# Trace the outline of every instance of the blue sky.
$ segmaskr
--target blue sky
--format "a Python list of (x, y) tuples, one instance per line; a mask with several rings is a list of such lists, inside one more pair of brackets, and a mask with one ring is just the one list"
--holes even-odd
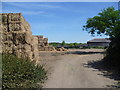
[(108, 7), (113, 6), (117, 9), (118, 9), (118, 3), (116, 2), (5, 2), (3, 3), (2, 4), (3, 8), (2, 6), (3, 13), (16, 13), (21, 12), (26, 20), (30, 23), (31, 27), (31, 32), (32, 30), (33, 35), (44, 35), (44, 37), (48, 37), (49, 38), (49, 42), (61, 42), (64, 40), (67, 42), (86, 42), (91, 39), (96, 38), (103, 38), (107, 37), (103, 35), (102, 37), (98, 36), (93, 37), (85, 31), (82, 30), (83, 26), (86, 23), (87, 19), (92, 17), (98, 14), (103, 9)]

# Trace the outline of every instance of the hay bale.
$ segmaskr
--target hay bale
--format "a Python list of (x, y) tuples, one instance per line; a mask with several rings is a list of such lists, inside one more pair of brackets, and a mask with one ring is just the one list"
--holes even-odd
[(6, 24), (1, 24), (0, 27), (1, 25), (1, 29), (3, 29), (3, 32), (9, 32), (8, 27), (8, 25)]
[(60, 48), (56, 48), (57, 51), (62, 51), (62, 49)]
[(8, 15), (6, 14), (0, 14), (0, 16), (2, 20), (3, 23), (6, 23), (8, 20)]
[(9, 31), (13, 32), (14, 31), (20, 31), (21, 29), (21, 24), (19, 23), (9, 23)]
[(61, 47), (62, 51), (66, 51), (68, 50), (63, 47)]
[(21, 13), (9, 13), (8, 16), (8, 22), (13, 22), (22, 20), (21, 19)]
[(39, 47), (38, 51), (39, 50), (40, 51), (44, 51), (44, 47)]
[(7, 53), (12, 53), (18, 56), (19, 57), (26, 57), (30, 59), (31, 60), (35, 60), (37, 59), (39, 54), (37, 53), (39, 53), (38, 50), (38, 39), (33, 37), (32, 34), (32, 32), (30, 30), (30, 26), (26, 20), (24, 19), (20, 13), (16, 14), (18, 13), (13, 14), (15, 13), (12, 13), (8, 14), (3, 14), (2, 23), (3, 23), (1, 27), (2, 29), (1, 34), (3, 34), (3, 38), (2, 40), (3, 46), (2, 44), (3, 48), (3, 51)]
[(32, 44), (33, 43), (32, 40), (32, 36), (31, 32), (26, 32), (25, 35), (25, 42), (28, 44)]
[(60, 48), (56, 48), (57, 51), (66, 51), (68, 50), (63, 47)]

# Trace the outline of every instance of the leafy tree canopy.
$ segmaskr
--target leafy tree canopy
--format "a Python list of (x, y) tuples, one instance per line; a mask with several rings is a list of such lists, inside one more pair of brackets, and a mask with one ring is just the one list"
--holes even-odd
[(120, 11), (118, 10), (116, 10), (112, 7), (108, 7), (110, 8), (105, 9), (100, 13), (98, 13), (98, 16), (94, 16), (93, 18), (89, 18), (86, 23), (86, 24), (83, 29), (84, 30), (85, 30), (92, 34), (92, 35), (96, 33), (99, 35), (104, 34), (109, 36), (111, 41), (108, 48), (107, 47), (106, 57), (105, 55), (104, 59), (107, 63), (106, 65), (110, 64), (109, 65), (109, 67), (114, 68), (116, 69), (114, 70), (118, 70), (120, 74), (120, 58), (119, 60), (120, 56)]
[(99, 13), (98, 12), (98, 16), (94, 16), (93, 18), (89, 18), (86, 23), (86, 24), (83, 29), (84, 30), (88, 31), (89, 33), (93, 34), (97, 33), (99, 35), (104, 34), (110, 36), (110, 38), (114, 38), (119, 36), (120, 38), (120, 11), (114, 9), (114, 7), (110, 7), (108, 8), (101, 11), (103, 12)]
[(66, 43), (65, 42), (65, 41), (62, 41), (61, 45), (62, 44), (63, 47)]

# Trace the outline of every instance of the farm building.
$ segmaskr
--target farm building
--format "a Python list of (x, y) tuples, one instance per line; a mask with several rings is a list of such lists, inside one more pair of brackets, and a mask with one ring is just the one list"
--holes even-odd
[(88, 46), (93, 46), (104, 47), (108, 47), (110, 42), (112, 42), (108, 39), (104, 38), (99, 38), (101, 39), (94, 39), (90, 40), (87, 42)]

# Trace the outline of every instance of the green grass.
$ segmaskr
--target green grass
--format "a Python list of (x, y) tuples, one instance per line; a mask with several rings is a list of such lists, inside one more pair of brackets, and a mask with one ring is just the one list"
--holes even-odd
[[(44, 82), (47, 78), (46, 73), (47, 73), (43, 67), (44, 66), (38, 66), (34, 64), (36, 63), (29, 61), (31, 60), (17, 58), (16, 56), (7, 54), (8, 55), (4, 54), (2, 56), (2, 88), (40, 88), (42, 87), (42, 83), (44, 83)], [(39, 86), (38, 84), (39, 82)]]

